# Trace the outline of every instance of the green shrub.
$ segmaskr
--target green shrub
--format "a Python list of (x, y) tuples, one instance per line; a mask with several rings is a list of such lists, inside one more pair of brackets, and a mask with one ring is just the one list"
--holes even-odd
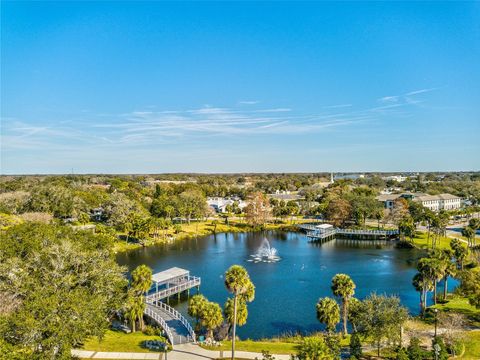
[(148, 325), (144, 327), (143, 333), (148, 336), (152, 336), (155, 335), (155, 329), (151, 326)]
[(358, 358), (362, 357), (362, 346), (360, 337), (356, 332), (354, 333), (353, 333), (350, 339), (350, 345), (349, 343), (351, 357)]
[(411, 360), (421, 360), (425, 359), (430, 358), (430, 353), (422, 349), (420, 345), (420, 341), (417, 337), (412, 337), (410, 340), (410, 344), (407, 349), (408, 357)]
[(432, 349), (432, 356), (438, 360), (448, 360), (449, 356), (445, 343), (442, 337), (436, 336), (432, 342), (432, 347), (435, 347), (435, 345), (439, 345), (438, 356), (439, 357), (435, 357), (435, 351), (436, 350)]
[(396, 359), (397, 360), (409, 360), (409, 356), (405, 348), (399, 348), (397, 352)]

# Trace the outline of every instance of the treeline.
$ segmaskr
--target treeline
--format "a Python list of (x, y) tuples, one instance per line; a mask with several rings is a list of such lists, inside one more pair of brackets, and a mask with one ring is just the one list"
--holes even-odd
[(1, 232), (0, 253), (0, 358), (13, 360), (28, 359), (71, 359), (70, 348), (79, 346), (89, 337), (94, 336), (101, 337), (118, 311), (124, 307), (128, 282), (123, 274), (126, 270), (115, 263), (111, 238), (89, 232), (75, 231), (68, 227), (42, 224), (26, 223)]
[[(421, 174), (417, 178), (400, 183), (385, 181), (376, 174), (354, 180), (338, 180), (328, 186), (328, 174), (258, 174), (212, 175), (178, 174), (150, 176), (118, 175), (105, 176), (87, 175), (0, 177), (0, 213), (20, 216), (26, 219), (41, 220), (50, 217), (57, 219), (84, 224), (93, 220), (115, 228), (119, 231), (125, 231), (141, 223), (148, 224), (149, 218), (170, 221), (175, 217), (188, 221), (214, 214), (206, 205), (206, 197), (231, 197), (240, 200), (249, 200), (261, 194), (272, 193), (276, 191), (293, 191), (301, 198), (293, 200), (270, 199), (268, 205), (271, 217), (284, 219), (298, 215), (323, 217), (337, 226), (355, 225), (364, 227), (367, 219), (375, 219), (382, 223), (392, 222), (399, 226), (401, 221), (406, 234), (410, 223), (430, 222), (427, 218), (418, 221), (418, 212), (411, 203), (397, 207), (393, 213), (386, 213), (375, 198), (384, 187), (391, 185), (404, 190), (430, 192), (449, 192), (470, 199), (474, 204), (480, 201), (480, 182), (478, 174), (446, 174), (440, 178), (438, 174)], [(236, 202), (226, 210), (234, 216), (243, 213)], [(410, 217), (402, 210), (402, 206), (410, 212)], [(8, 220), (1, 218), (2, 223)]]

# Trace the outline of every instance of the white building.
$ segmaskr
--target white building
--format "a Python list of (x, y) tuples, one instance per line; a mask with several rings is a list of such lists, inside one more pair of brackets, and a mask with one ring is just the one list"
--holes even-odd
[(408, 179), (407, 178), (406, 176), (398, 175), (391, 175), (393, 176), (388, 176), (382, 177), (382, 179), (387, 181), (390, 180), (398, 182), (403, 182)]
[(461, 198), (451, 194), (447, 194), (431, 195), (420, 193), (405, 193), (401, 194), (386, 194), (378, 196), (376, 200), (383, 202), (386, 209), (392, 210), (394, 206), (395, 200), (399, 198), (403, 198), (412, 200), (416, 202), (420, 202), (423, 206), (433, 211), (437, 212), (441, 210), (453, 210), (461, 208), (462, 202)]
[(428, 208), (433, 211), (448, 210), (453, 210), (461, 208), (461, 198), (450, 194), (440, 194), (438, 195), (424, 195), (416, 197), (412, 200), (416, 201), (421, 202), (424, 207)]
[(239, 208), (243, 210), (247, 205), (247, 203), (241, 199), (235, 198), (234, 198), (233, 198), (211, 197), (213, 198), (208, 198), (207, 201), (208, 206), (212, 207), (217, 213), (223, 213), (227, 212), (226, 209), (228, 205), (232, 205), (236, 202), (237, 203)]

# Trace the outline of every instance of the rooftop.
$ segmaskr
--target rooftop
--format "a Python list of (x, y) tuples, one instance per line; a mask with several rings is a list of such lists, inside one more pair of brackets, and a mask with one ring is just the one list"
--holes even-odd
[(152, 281), (157, 284), (166, 282), (169, 280), (180, 277), (189, 275), (189, 271), (181, 268), (175, 267), (156, 273), (152, 275)]

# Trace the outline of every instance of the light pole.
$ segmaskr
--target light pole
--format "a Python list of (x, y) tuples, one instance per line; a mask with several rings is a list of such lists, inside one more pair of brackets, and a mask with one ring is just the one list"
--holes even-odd
[(438, 309), (436, 308), (434, 309), (435, 317), (435, 327), (434, 336), (436, 339), (437, 335), (437, 323), (438, 317), (437, 319)]
[(438, 360), (438, 356), (439, 356), (441, 349), (440, 345), (437, 343), (433, 346), (435, 355), (435, 360)]

